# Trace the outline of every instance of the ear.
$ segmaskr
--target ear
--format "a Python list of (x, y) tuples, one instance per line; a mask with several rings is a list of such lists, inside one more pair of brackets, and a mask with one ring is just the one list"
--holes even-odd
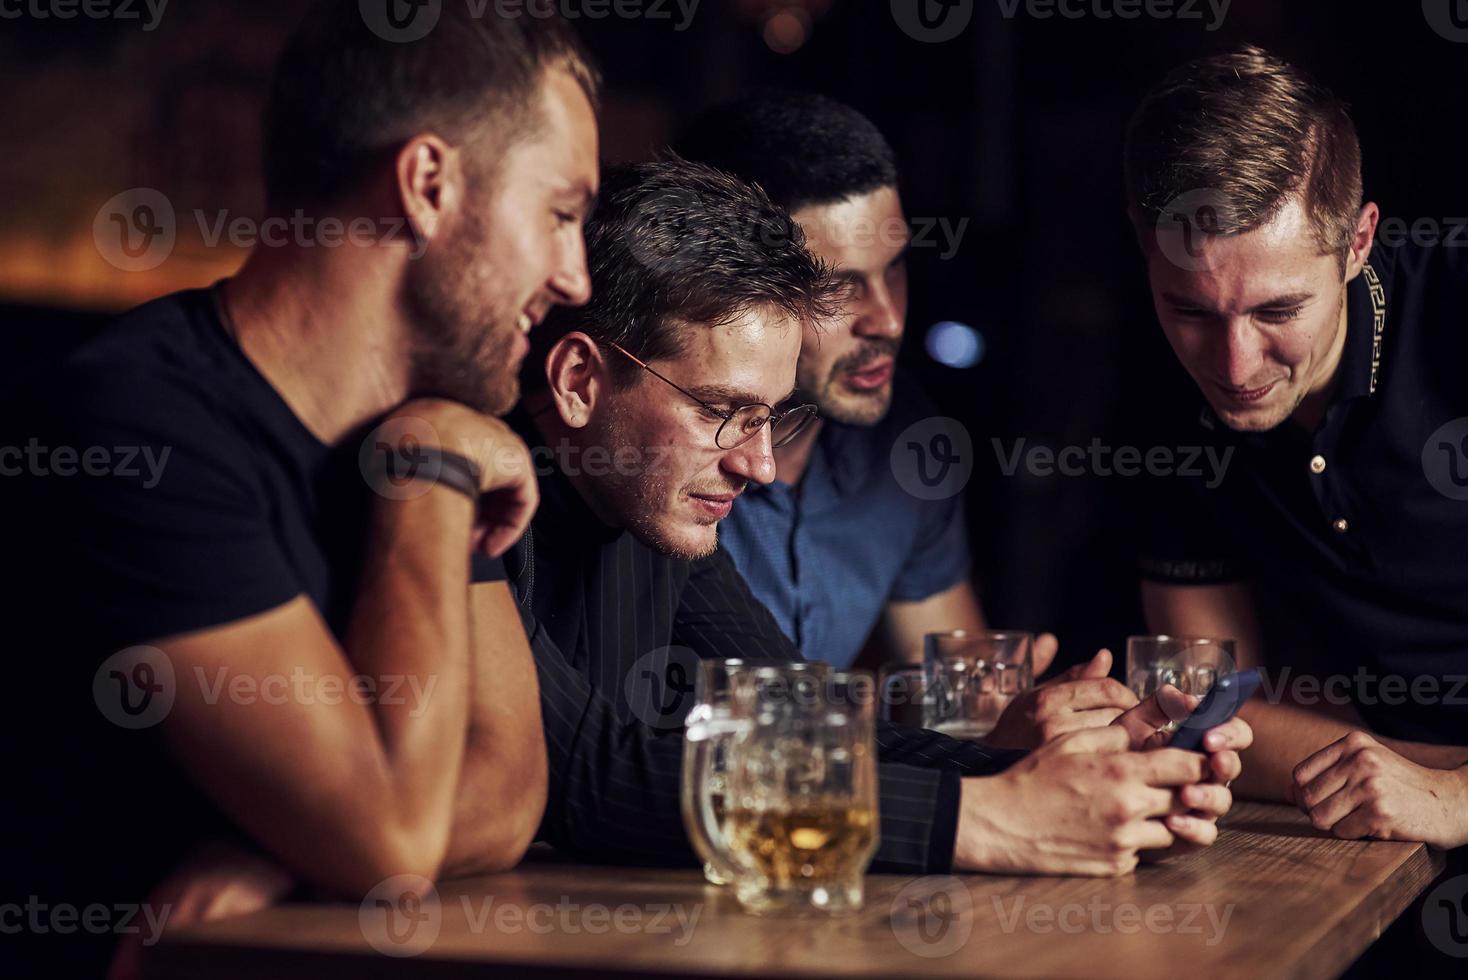
[(414, 136), (402, 146), (395, 159), (396, 190), (406, 217), (421, 243), (431, 242), (443, 225), (445, 217), (460, 208), (464, 195), (463, 172), (461, 156), (458, 150), (436, 135), (425, 133)]
[(1380, 216), (1379, 207), (1373, 202), (1366, 202), (1360, 210), (1352, 238), (1348, 245), (1345, 281), (1350, 282), (1358, 276), (1369, 257)]
[(588, 425), (600, 399), (604, 399), (609, 389), (608, 368), (596, 343), (585, 333), (573, 330), (558, 340), (547, 354), (545, 367), (550, 395), (562, 422), (569, 428), (578, 429)]

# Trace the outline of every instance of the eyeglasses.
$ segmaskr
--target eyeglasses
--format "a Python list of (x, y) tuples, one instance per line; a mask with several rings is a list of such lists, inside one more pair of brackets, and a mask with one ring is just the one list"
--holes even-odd
[(765, 427), (769, 425), (772, 449), (789, 444), (816, 416), (816, 407), (811, 404), (799, 404), (783, 412), (776, 412), (769, 404), (755, 403), (738, 406), (730, 411), (723, 411), (709, 404), (661, 374), (644, 362), (614, 342), (608, 342), (611, 347), (651, 374), (680, 392), (723, 421), (715, 435), (715, 443), (721, 450), (732, 450), (753, 438)]

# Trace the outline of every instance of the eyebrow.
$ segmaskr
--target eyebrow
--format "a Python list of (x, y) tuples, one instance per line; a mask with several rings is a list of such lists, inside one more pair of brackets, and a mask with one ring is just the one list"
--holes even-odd
[[(1314, 298), (1315, 294), (1307, 290), (1273, 297), (1250, 308), (1247, 312), (1254, 312), (1271, 309), (1280, 309), (1300, 305)], [(1175, 306), (1194, 309), (1209, 309), (1206, 305), (1191, 298), (1169, 292), (1164, 290), (1161, 295), (1164, 300)]]
[(732, 406), (756, 403), (779, 405), (791, 399), (795, 394), (795, 388), (781, 398), (772, 403), (766, 403), (763, 398), (755, 394), (739, 390), (725, 385), (714, 384), (695, 387), (689, 387), (688, 391), (700, 399), (715, 404), (725, 404)]

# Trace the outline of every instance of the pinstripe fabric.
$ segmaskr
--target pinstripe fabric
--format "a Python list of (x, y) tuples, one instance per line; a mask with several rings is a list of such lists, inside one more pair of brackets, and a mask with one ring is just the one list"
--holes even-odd
[[(696, 659), (742, 656), (799, 659), (798, 653), (747, 587), (722, 549), (700, 562), (669, 558), (596, 520), (569, 482), (557, 474), (541, 479), (542, 504), (528, 535), (505, 559), (537, 665), (550, 772), (549, 801), (539, 836), (579, 859), (634, 864), (691, 864), (696, 860), (682, 826), (678, 800), (682, 749), (681, 722), (691, 703)], [(946, 870), (951, 861), (960, 775), (995, 773), (1018, 756), (924, 731), (885, 725), (879, 729), (882, 841), (874, 869), (915, 873)]]

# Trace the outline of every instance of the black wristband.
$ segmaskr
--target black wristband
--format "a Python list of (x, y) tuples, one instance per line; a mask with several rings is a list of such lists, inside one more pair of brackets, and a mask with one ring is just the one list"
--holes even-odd
[(475, 462), (460, 454), (439, 448), (415, 445), (410, 449), (388, 454), (384, 457), (383, 476), (391, 485), (399, 487), (405, 482), (414, 481), (441, 484), (463, 494), (477, 503), (480, 496), (481, 470)]

